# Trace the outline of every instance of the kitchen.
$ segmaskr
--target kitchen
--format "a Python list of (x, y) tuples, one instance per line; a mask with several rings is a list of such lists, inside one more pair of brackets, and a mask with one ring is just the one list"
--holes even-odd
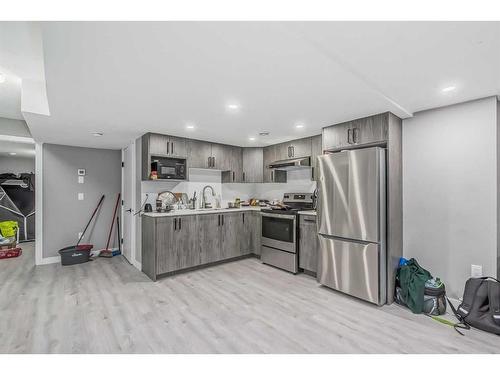
[[(500, 106), (498, 99), (497, 66), (498, 22), (378, 22), (138, 22), (29, 22), (1, 25), (13, 51), (28, 42), (42, 53), (34, 60), (45, 74), (47, 103), (18, 112), (18, 120), (27, 126), (35, 146), (36, 206), (36, 242), (25, 246), (22, 257), (0, 263), (0, 285), (15, 292), (0, 298), (0, 306), (8, 322), (22, 313), (36, 318), (4, 326), (6, 340), (0, 340), (0, 352), (96, 353), (497, 353), (496, 336), (478, 329), (458, 333), (451, 305), (460, 305), (469, 281), (499, 274), (498, 186)], [(89, 246), (87, 258), (67, 266), (59, 251), (67, 247)], [(401, 280), (411, 266), (422, 274), (417, 293)], [(412, 310), (410, 292), (423, 294), (419, 313)], [(25, 75), (23, 96), (30, 98), (29, 77)], [(467, 63), (452, 65), (470, 50)], [(18, 30), (37, 37), (25, 39)], [(18, 53), (17, 67), (26, 54)]]

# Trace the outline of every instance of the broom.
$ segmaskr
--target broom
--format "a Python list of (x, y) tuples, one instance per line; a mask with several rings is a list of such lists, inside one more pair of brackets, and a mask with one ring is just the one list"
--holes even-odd
[(101, 257), (105, 257), (110, 258), (121, 253), (121, 251), (117, 254), (112, 254), (114, 253), (112, 249), (109, 249), (109, 246), (112, 233), (114, 225), (116, 214), (120, 199), (120, 193), (118, 193), (118, 195), (117, 200), (115, 205), (111, 223), (111, 227), (109, 233), (106, 245), (106, 247), (100, 251), (99, 256)]

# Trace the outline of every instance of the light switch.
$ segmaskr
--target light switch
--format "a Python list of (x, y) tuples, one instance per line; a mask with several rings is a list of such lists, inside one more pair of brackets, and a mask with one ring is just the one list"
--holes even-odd
[(78, 200), (84, 200), (84, 193), (78, 193)]
[(79, 184), (83, 184), (84, 182), (84, 176), (78, 176), (78, 182)]

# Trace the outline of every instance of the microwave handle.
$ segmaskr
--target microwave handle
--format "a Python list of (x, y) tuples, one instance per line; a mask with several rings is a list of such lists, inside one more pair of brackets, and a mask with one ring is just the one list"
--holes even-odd
[(171, 142), (171, 154), (174, 154), (174, 142)]
[(169, 148), (170, 142), (167, 142), (167, 152), (165, 153), (169, 154)]

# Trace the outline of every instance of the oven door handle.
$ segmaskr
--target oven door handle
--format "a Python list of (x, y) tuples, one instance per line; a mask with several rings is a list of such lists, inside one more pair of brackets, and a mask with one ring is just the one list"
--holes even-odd
[(296, 215), (281, 214), (265, 213), (261, 213), (262, 217), (278, 218), (285, 219), (291, 219), (296, 220)]

